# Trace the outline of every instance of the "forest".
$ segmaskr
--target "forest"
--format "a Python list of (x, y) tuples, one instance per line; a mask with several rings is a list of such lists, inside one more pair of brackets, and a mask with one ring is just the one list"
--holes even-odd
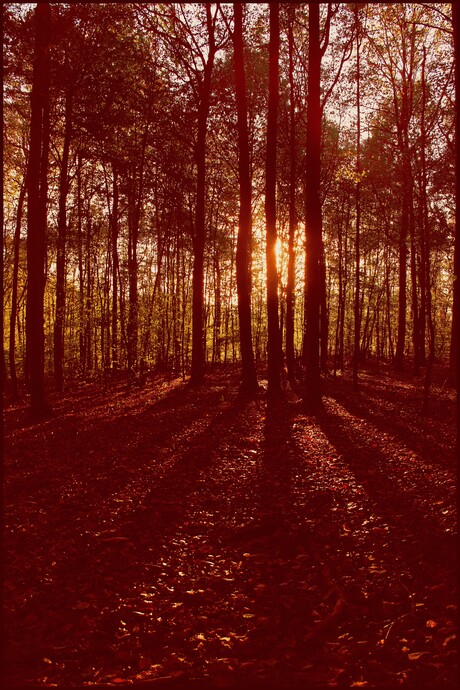
[(7, 688), (139, 685), (150, 688), (428, 688), (457, 688), (456, 500), (459, 363), (458, 103), (458, 7), (456, 3), (38, 3), (3, 3), (3, 144), (2, 365), (4, 457), (4, 524), (5, 680)]

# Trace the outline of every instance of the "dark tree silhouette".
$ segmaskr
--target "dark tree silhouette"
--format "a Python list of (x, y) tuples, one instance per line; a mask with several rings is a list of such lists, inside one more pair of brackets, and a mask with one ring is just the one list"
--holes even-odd
[(235, 88), (237, 109), (238, 138), (239, 212), (239, 223), (236, 254), (236, 274), (238, 297), (238, 307), (242, 369), (241, 391), (246, 392), (255, 392), (258, 388), (252, 341), (249, 262), (249, 250), (252, 227), (252, 210), (251, 205), (252, 195), (250, 169), (250, 158), (245, 70), (244, 61), (243, 24), (242, 20), (243, 8), (241, 3), (234, 3), (234, 31), (232, 36), (234, 47)]
[(281, 353), (280, 332), (278, 308), (279, 304), (278, 295), (278, 278), (276, 260), (276, 243), (277, 239), (276, 218), (276, 169), (277, 147), (277, 120), (279, 96), (278, 84), (279, 74), (279, 7), (278, 3), (271, 3), (270, 8), (269, 78), (269, 90), (267, 124), (266, 181), (265, 212), (266, 216), (266, 245), (267, 291), (268, 340), (267, 344), (268, 364), (268, 390), (270, 394), (278, 395), (281, 391), (280, 369), (281, 365)]
[(357, 120), (356, 143), (357, 151), (356, 170), (357, 176), (355, 194), (356, 216), (355, 255), (355, 292), (354, 315), (354, 342), (353, 365), (353, 381), (356, 386), (358, 383), (358, 377), (360, 354), (360, 247), (361, 198), (361, 184), (360, 180), (361, 166), (361, 121), (360, 98), (360, 48), (361, 38), (359, 8), (358, 4), (355, 4), (356, 54), (356, 106)]
[(211, 91), (211, 79), (216, 51), (215, 30), (216, 14), (213, 18), (210, 3), (206, 3), (206, 22), (208, 42), (208, 51), (198, 89), (199, 96), (196, 153), (195, 157), (196, 161), (197, 175), (195, 223), (193, 241), (194, 254), (193, 273), (192, 323), (192, 349), (191, 384), (201, 384), (204, 380), (204, 343), (203, 339), (204, 301), (204, 264), (206, 205), (206, 141)]
[(46, 208), (49, 143), (49, 79), (50, 71), (49, 58), (51, 23), (51, 10), (48, 3), (38, 3), (35, 12), (35, 47), (31, 101), (30, 147), (27, 186), (28, 215), (27, 258), (28, 283), (27, 296), (27, 356), (30, 392), (30, 413), (33, 418), (45, 417), (51, 411), (45, 395), (44, 372), (44, 300), (47, 216)]
[(459, 85), (460, 81), (458, 59), (459, 47), (459, 28), (458, 7), (458, 3), (452, 3), (453, 28), (454, 36), (455, 74), (455, 101), (456, 105), (455, 122), (455, 140), (456, 144), (455, 155), (456, 191), (455, 241), (454, 254), (454, 290), (452, 331), (454, 335), (453, 340), (453, 370), (457, 392), (457, 451), (460, 451), (460, 443), (458, 431), (458, 424), (460, 420), (460, 354), (458, 328), (460, 321), (459, 317), (460, 303), (460, 280), (459, 276), (460, 268), (460, 235), (458, 225), (460, 202), (459, 169), (460, 129), (459, 107), (460, 103), (459, 95), (460, 87)]
[(308, 95), (307, 106), (307, 123), (306, 144), (308, 165), (306, 179), (306, 206), (305, 210), (306, 230), (306, 305), (305, 358), (306, 376), (304, 400), (307, 406), (312, 407), (319, 405), (321, 400), (319, 347), (320, 343), (321, 258), (322, 226), (320, 191), (320, 167), (321, 123), (320, 78), (321, 52), (320, 42), (319, 5), (315, 3), (309, 3)]
[(294, 86), (294, 40), (293, 29), (296, 5), (289, 5), (288, 29), (289, 75), (289, 148), (290, 161), (289, 178), (289, 226), (288, 249), (288, 272), (286, 290), (286, 362), (289, 378), (293, 381), (295, 374), (294, 324), (295, 252), (295, 237), (297, 226), (296, 193), (297, 173), (296, 148), (296, 128)]
[(72, 110), (73, 96), (71, 88), (68, 86), (65, 99), (65, 127), (59, 186), (59, 202), (56, 270), (56, 315), (54, 327), (54, 363), (55, 385), (57, 391), (62, 392), (64, 385), (64, 331), (66, 296), (66, 256), (67, 234), (67, 198), (69, 190), (69, 156), (72, 133)]

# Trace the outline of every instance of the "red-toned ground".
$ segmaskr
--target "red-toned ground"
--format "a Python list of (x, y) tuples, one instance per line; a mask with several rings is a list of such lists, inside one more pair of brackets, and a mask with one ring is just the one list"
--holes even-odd
[(6, 685), (74, 687), (131, 683), (153, 688), (284, 687), (452, 688), (456, 678), (456, 550), (455, 527), (454, 394), (441, 380), (433, 387), (427, 416), (422, 416), (422, 382), (378, 372), (362, 374), (358, 393), (346, 376), (324, 382), (324, 409), (312, 416), (305, 414), (298, 394), (289, 388), (283, 402), (270, 402), (263, 391), (255, 401), (238, 399), (236, 372), (210, 374), (207, 386), (197, 390), (180, 381), (156, 378), (138, 390), (119, 383), (104, 391), (96, 384), (81, 385), (62, 397), (52, 397), (54, 417), (40, 424), (27, 423), (24, 405), (7, 408), (5, 427), (5, 556), (4, 573)]

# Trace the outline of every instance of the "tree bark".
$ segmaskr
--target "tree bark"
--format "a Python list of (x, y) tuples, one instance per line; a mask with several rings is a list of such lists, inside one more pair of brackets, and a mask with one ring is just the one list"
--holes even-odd
[(234, 30), (233, 35), (238, 134), (238, 141), (239, 157), (238, 162), (239, 184), (239, 222), (236, 255), (236, 275), (238, 299), (238, 309), (242, 366), (240, 388), (242, 392), (255, 392), (258, 388), (252, 340), (250, 277), (249, 269), (250, 259), (250, 241), (252, 230), (252, 193), (250, 171), (250, 157), (246, 87), (242, 18), (242, 3), (234, 3)]
[(195, 153), (197, 173), (195, 225), (193, 239), (194, 258), (192, 280), (192, 345), (191, 384), (200, 386), (204, 381), (204, 365), (205, 361), (204, 338), (204, 253), (206, 233), (205, 220), (206, 178), (206, 137), (210, 103), (211, 85), (211, 78), (216, 50), (215, 46), (214, 27), (212, 20), (210, 3), (206, 3), (208, 42), (208, 56), (204, 68), (202, 81), (199, 87), (199, 98), (196, 149)]
[(361, 166), (361, 123), (360, 100), (360, 27), (359, 8), (356, 3), (355, 8), (356, 38), (356, 100), (357, 120), (356, 143), (357, 147), (356, 170), (357, 177), (355, 191), (356, 217), (355, 256), (355, 292), (354, 315), (354, 342), (353, 365), (353, 382), (356, 387), (358, 384), (358, 379), (360, 352), (360, 241), (361, 199), (361, 184), (360, 180)]
[(322, 223), (320, 193), (320, 172), (321, 116), (320, 93), (320, 67), (321, 63), (319, 13), (319, 4), (309, 2), (308, 96), (307, 103), (307, 130), (306, 139), (307, 159), (305, 220), (306, 218), (306, 292), (305, 359), (306, 375), (304, 401), (307, 407), (317, 407), (321, 402), (320, 367), (320, 299), (321, 279), (320, 272), (322, 229)]
[(69, 189), (69, 173), (68, 169), (70, 145), (72, 136), (72, 95), (70, 89), (67, 90), (65, 105), (65, 127), (60, 176), (57, 245), (56, 272), (56, 309), (54, 329), (54, 365), (55, 387), (57, 392), (62, 392), (64, 387), (64, 336), (66, 301), (66, 255), (67, 233), (67, 197)]
[[(297, 228), (296, 197), (296, 138), (295, 115), (294, 87), (293, 64), (294, 42), (293, 30), (294, 14), (290, 14), (289, 18), (288, 29), (289, 75), (289, 127), (290, 165), (289, 188), (289, 225), (288, 248), (288, 270), (286, 290), (286, 361), (288, 376), (291, 381), (295, 378), (294, 319), (295, 301), (294, 291), (295, 285), (295, 236)], [(295, 5), (292, 5), (292, 13), (295, 13)]]
[(81, 179), (82, 165), (82, 155), (80, 150), (77, 157), (77, 234), (78, 256), (79, 292), (79, 358), (80, 374), (84, 376), (86, 369), (85, 340), (85, 305), (84, 282), (83, 247), (82, 216), (82, 183)]
[(394, 365), (396, 371), (402, 371), (404, 364), (404, 356), (406, 331), (407, 285), (407, 258), (408, 254), (407, 245), (407, 231), (409, 220), (409, 174), (408, 167), (411, 163), (407, 160), (408, 156), (408, 151), (403, 151), (403, 194), (400, 227), (399, 247), (398, 304), (398, 318), (397, 341), (395, 354)]
[(17, 400), (19, 395), (16, 365), (16, 323), (18, 311), (18, 285), (19, 269), (20, 237), (24, 203), (25, 199), (27, 182), (24, 180), (19, 195), (14, 238), (12, 295), (10, 321), (9, 334), (9, 366), (11, 382), (11, 395), (13, 400)]
[(28, 181), (28, 215), (27, 260), (28, 283), (26, 313), (27, 355), (29, 376), (30, 398), (30, 414), (35, 419), (46, 417), (51, 411), (45, 392), (44, 357), (44, 302), (47, 218), (46, 208), (47, 198), (47, 180), (49, 145), (49, 57), (51, 26), (51, 11), (49, 3), (38, 3), (35, 12), (35, 48), (31, 102), (31, 115)]
[(137, 207), (135, 189), (135, 173), (133, 170), (132, 177), (128, 182), (128, 277), (129, 299), (129, 307), (127, 331), (127, 346), (128, 376), (130, 381), (132, 379), (137, 360), (138, 326), (138, 265), (137, 252), (139, 225), (139, 210)]
[(119, 209), (118, 170), (117, 172), (116, 164), (112, 162), (112, 176), (113, 174), (112, 189), (113, 194), (112, 205), (111, 249), (112, 257), (112, 312), (111, 316), (112, 326), (111, 353), (111, 364), (114, 369), (118, 367), (118, 279), (119, 267), (118, 244), (118, 217)]
[[(459, 85), (460, 80), (459, 71), (458, 54), (460, 49), (459, 40), (459, 27), (458, 4), (452, 2), (452, 7), (455, 65), (455, 102), (456, 106), (455, 115), (455, 170), (456, 174), (455, 233), (454, 258), (453, 310), (450, 359), (451, 374), (457, 389), (457, 409), (460, 410), (460, 355), (459, 338), (460, 316), (460, 237), (459, 229), (460, 189), (459, 175), (460, 176), (459, 161), (460, 139), (459, 112), (460, 108)], [(460, 439), (460, 434), (458, 434), (456, 439)]]
[(276, 166), (277, 144), (277, 122), (279, 95), (278, 89), (279, 69), (279, 3), (271, 3), (269, 7), (270, 15), (269, 72), (269, 89), (267, 123), (266, 180), (265, 211), (266, 217), (266, 249), (267, 295), (268, 339), (267, 345), (268, 367), (268, 393), (279, 396), (281, 390), (280, 370), (281, 366), (280, 350), (281, 350), (279, 321), (278, 276), (276, 261), (276, 243), (277, 239), (276, 218)]

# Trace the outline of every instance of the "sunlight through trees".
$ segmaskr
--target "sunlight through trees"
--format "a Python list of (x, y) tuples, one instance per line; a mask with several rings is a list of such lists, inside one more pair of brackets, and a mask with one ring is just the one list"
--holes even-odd
[[(454, 370), (456, 344), (452, 298), (455, 221), (454, 144), (455, 113), (453, 32), (450, 5), (425, 3), (289, 5), (190, 3), (52, 4), (46, 9), (6, 2), (4, 6), (5, 44), (4, 140), (4, 314), (3, 365), (9, 395), (44, 396), (45, 383), (62, 392), (75, 379), (105, 379), (125, 373), (131, 384), (147, 371), (169, 371), (201, 385), (210, 364), (242, 365), (242, 389), (257, 391), (257, 375), (280, 393), (282, 371), (305, 382), (305, 400), (317, 405), (321, 399), (320, 376), (352, 367), (357, 382), (359, 366), (370, 359), (425, 375), (427, 390), (433, 363), (450, 359)], [(33, 29), (44, 11), (50, 11), (49, 85), (49, 129), (42, 104), (43, 123), (38, 125), (32, 58), (34, 47), (42, 54)], [(44, 164), (49, 138), (49, 168)]]

